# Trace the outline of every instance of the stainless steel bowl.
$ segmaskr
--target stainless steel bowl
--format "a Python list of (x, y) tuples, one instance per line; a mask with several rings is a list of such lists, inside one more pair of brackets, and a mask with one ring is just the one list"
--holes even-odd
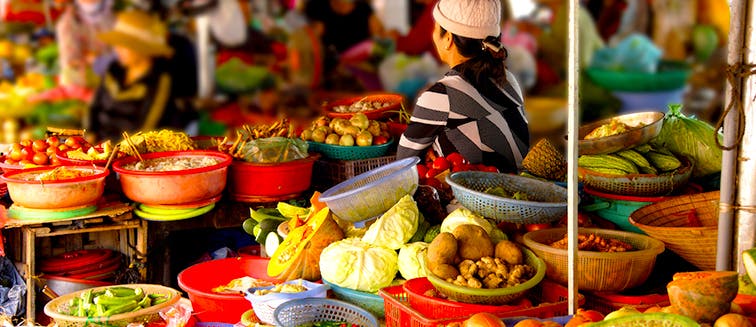
[[(584, 125), (579, 128), (578, 134), (579, 138), (578, 145), (580, 154), (605, 154), (627, 149), (643, 144), (647, 142), (659, 134), (663, 123), (664, 113), (660, 112), (639, 112), (605, 119)], [(629, 131), (623, 133), (610, 136), (586, 140), (583, 138), (588, 134), (595, 129), (609, 123), (613, 120), (618, 120), (630, 126), (636, 126), (642, 123), (642, 127), (630, 129)]]

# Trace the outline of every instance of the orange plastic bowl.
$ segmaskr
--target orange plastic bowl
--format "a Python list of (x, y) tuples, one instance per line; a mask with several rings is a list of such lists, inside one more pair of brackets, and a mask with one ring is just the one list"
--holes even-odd
[(359, 101), (377, 102), (389, 104), (385, 106), (374, 110), (362, 111), (368, 118), (374, 120), (391, 116), (393, 111), (400, 110), (404, 99), (402, 95), (398, 94), (372, 94), (374, 95), (360, 96), (337, 100), (327, 103), (324, 107), (327, 116), (331, 118), (342, 118), (349, 119), (357, 112), (340, 112), (334, 111), (335, 107), (344, 105), (349, 106)]
[(231, 165), (229, 175), (229, 192), (232, 198), (239, 201), (245, 201), (258, 198), (269, 197), (281, 197), (300, 194), (310, 187), (314, 163), (321, 155), (316, 153), (311, 154), (306, 158), (280, 163), (252, 163), (235, 160)]
[(110, 172), (104, 168), (96, 167), (72, 166), (62, 166), (68, 169), (94, 171), (93, 175), (82, 177), (62, 180), (46, 181), (29, 180), (28, 178), (54, 169), (59, 167), (44, 166), (44, 167), (31, 168), (11, 173), (4, 173), (0, 178), (6, 182), (9, 194), (14, 204), (25, 208), (36, 209), (56, 209), (77, 207), (95, 204), (104, 192), (105, 178)]
[(194, 151), (176, 151), (149, 153), (141, 156), (144, 160), (159, 158), (173, 157), (177, 158), (188, 157), (211, 157), (219, 159), (218, 163), (210, 166), (174, 171), (164, 171), (154, 172), (130, 170), (124, 168), (125, 165), (136, 162), (139, 158), (133, 157), (127, 157), (116, 161), (113, 165), (113, 170), (118, 173), (122, 189), (125, 195), (133, 201), (148, 205), (175, 204), (191, 203), (215, 197), (221, 194), (225, 188), (228, 168), (232, 161), (232, 156), (218, 151), (192, 150)]
[(246, 311), (252, 309), (251, 303), (241, 294), (224, 294), (213, 292), (213, 288), (227, 284), (234, 279), (246, 276), (275, 282), (276, 280), (267, 275), (268, 258), (254, 257), (242, 257), (238, 258), (228, 258), (209, 261), (193, 265), (180, 272), (177, 278), (179, 287), (186, 292), (192, 304), (193, 310), (200, 321), (222, 322), (232, 324), (238, 322), (241, 315)]

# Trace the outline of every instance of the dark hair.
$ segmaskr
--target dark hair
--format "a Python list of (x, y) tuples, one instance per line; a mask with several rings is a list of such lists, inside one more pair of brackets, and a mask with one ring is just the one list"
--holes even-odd
[[(501, 44), (499, 36), (489, 36), (484, 39), (475, 39), (452, 34), (452, 39), (460, 54), (470, 59), (463, 65), (461, 65), (459, 73), (468, 78), (475, 84), (479, 84), (489, 79), (493, 79), (498, 84), (503, 84), (506, 79), (506, 68), (504, 62), (508, 56), (508, 50)], [(440, 36), (444, 36), (448, 31), (442, 27), (440, 29)]]

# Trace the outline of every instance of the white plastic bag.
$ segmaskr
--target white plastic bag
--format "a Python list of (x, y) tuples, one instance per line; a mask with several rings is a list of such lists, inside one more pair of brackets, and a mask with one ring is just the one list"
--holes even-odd
[(247, 34), (247, 28), (244, 15), (237, 1), (218, 1), (218, 5), (210, 14), (210, 29), (214, 38), (224, 46), (235, 46), (240, 44), (246, 40)]

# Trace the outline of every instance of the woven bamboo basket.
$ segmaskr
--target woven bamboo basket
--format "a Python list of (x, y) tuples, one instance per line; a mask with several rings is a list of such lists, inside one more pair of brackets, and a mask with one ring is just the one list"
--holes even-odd
[[(718, 228), (719, 199), (720, 195), (719, 191), (710, 192), (672, 197), (662, 201), (642, 207), (631, 214), (629, 218), (630, 223), (642, 230), (648, 235), (665, 243), (666, 247), (697, 267), (702, 270), (714, 270), (716, 263), (716, 252)], [(701, 227), (690, 227), (700, 222)]]

